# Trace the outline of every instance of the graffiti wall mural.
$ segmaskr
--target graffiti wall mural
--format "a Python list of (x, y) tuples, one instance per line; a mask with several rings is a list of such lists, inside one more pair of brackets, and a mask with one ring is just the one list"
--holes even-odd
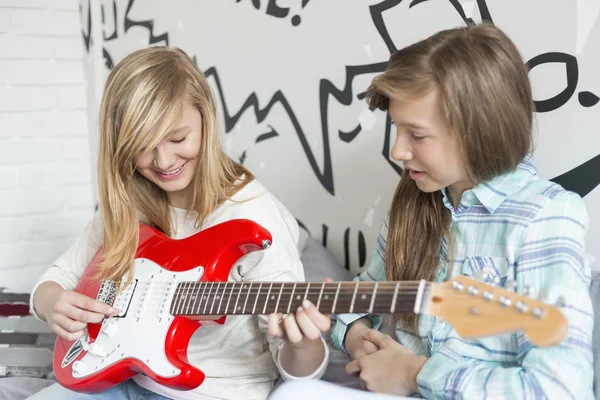
[[(600, 0), (561, 1), (557, 0), (388, 0), (384, 1), (312, 0), (178, 0), (167, 3), (156, 0), (80, 0), (81, 33), (86, 52), (87, 77), (96, 76), (96, 84), (88, 87), (92, 147), (95, 143), (98, 103), (104, 77), (126, 54), (143, 47), (161, 45), (180, 47), (188, 53), (207, 76), (219, 104), (224, 142), (230, 154), (250, 169), (288, 207), (304, 230), (324, 244), (345, 267), (358, 274), (368, 261), (382, 220), (386, 212), (402, 169), (390, 158), (393, 128), (385, 113), (369, 110), (363, 98), (370, 80), (384, 70), (390, 53), (441, 29), (490, 21), (505, 30), (517, 44), (525, 60), (534, 89), (536, 147), (533, 157), (541, 176), (554, 181), (584, 197), (591, 220), (588, 235), (588, 251), (593, 262), (600, 252), (600, 119)], [(600, 269), (597, 261), (591, 268)]]

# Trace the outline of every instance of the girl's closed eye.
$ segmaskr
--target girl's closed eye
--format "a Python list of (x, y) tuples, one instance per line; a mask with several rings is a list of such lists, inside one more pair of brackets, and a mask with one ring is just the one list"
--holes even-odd
[(187, 136), (183, 136), (183, 137), (176, 139), (171, 140), (172, 143), (180, 143), (184, 141), (186, 137)]
[(420, 135), (414, 132), (410, 132), (411, 136), (414, 140), (421, 140), (425, 138), (425, 136)]

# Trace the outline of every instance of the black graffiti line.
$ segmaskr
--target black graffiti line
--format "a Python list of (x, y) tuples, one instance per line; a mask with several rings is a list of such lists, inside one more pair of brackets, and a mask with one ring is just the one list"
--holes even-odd
[(129, 0), (125, 15), (124, 26), (125, 33), (131, 28), (136, 26), (140, 26), (146, 28), (150, 34), (149, 43), (150, 44), (160, 43), (158, 42), (164, 41), (166, 47), (169, 45), (169, 33), (164, 33), (158, 36), (154, 36), (154, 20), (134, 21), (129, 18), (129, 14), (133, 5), (135, 0)]
[(578, 99), (580, 104), (584, 107), (591, 107), (597, 104), (600, 100), (600, 98), (593, 93), (588, 91), (583, 91), (578, 94)]
[[(110, 41), (115, 39), (118, 37), (117, 30), (118, 19), (117, 14), (117, 7), (116, 2), (117, 1), (113, 0), (113, 15), (114, 27), (114, 31), (108, 38), (105, 33), (103, 29), (103, 37), (105, 41)], [(103, 3), (101, 6), (101, 12), (103, 26), (105, 23), (105, 9)]]
[[(320, 83), (320, 99), (322, 131), (328, 131), (328, 110), (329, 96), (333, 96), (341, 105), (351, 105), (353, 98), (352, 84), (355, 77), (365, 74), (384, 72), (387, 62), (381, 62), (379, 63), (362, 65), (358, 66), (345, 66), (346, 79), (343, 90), (339, 90), (330, 80), (322, 79)], [(361, 132), (362, 128), (359, 123), (351, 132), (344, 132), (338, 129), (338, 135), (342, 141), (349, 143)], [(356, 96), (360, 99), (365, 95), (363, 91)]]
[[(386, 0), (369, 7), (372, 21), (381, 38), (384, 42), (390, 53), (390, 54), (396, 51), (397, 49), (388, 31), (383, 18), (384, 12), (396, 6), (402, 2), (402, 0)], [(488, 21), (494, 23), (486, 2), (486, 0), (477, 0), (477, 3), (482, 20)], [(475, 23), (471, 18), (467, 18), (463, 8), (458, 0), (448, 0), (460, 16), (467, 25)], [(409, 6), (409, 9), (421, 3), (429, 0), (414, 0)]]
[(539, 65), (550, 63), (565, 63), (567, 84), (565, 89), (553, 97), (545, 100), (535, 100), (535, 110), (540, 113), (552, 111), (561, 107), (569, 101), (577, 88), (579, 75), (578, 62), (576, 57), (567, 53), (557, 52), (544, 53), (534, 57), (526, 63), (529, 72)]
[(600, 185), (600, 154), (599, 154), (586, 162), (550, 180), (560, 185), (565, 189), (577, 193), (579, 196), (584, 197)]
[[(92, 26), (91, 11), (91, 7), (90, 0), (88, 0), (88, 5), (87, 24), (87, 28), (88, 34), (85, 33), (83, 27), (84, 24), (82, 23), (81, 33), (84, 41), (84, 45), (87, 53), (88, 52), (89, 53), (91, 42), (91, 30)], [(79, 7), (80, 14), (80, 18), (82, 17), (83, 11), (82, 4), (80, 4)]]
[[(260, 1), (261, 0), (252, 0), (252, 3), (255, 8), (255, 9), (259, 10), (261, 6)], [(236, 0), (236, 3), (239, 3), (243, 0)]]
[(107, 69), (112, 70), (114, 67), (114, 63), (112, 58), (107, 49), (103, 47), (103, 56), (105, 63), (105, 67), (106, 65)]
[(398, 5), (403, 0), (386, 0), (380, 3), (375, 4), (369, 7), (370, 12), (372, 21), (374, 25), (380, 36), (383, 40), (390, 53), (392, 53), (397, 50), (385, 25), (383, 18), (383, 13), (387, 10), (392, 8)]
[(276, 0), (269, 0), (266, 11), (267, 15), (270, 15), (277, 18), (285, 18), (289, 13), (289, 8), (283, 8), (278, 5), (277, 4)]
[[(459, 0), (448, 0), (463, 20), (467, 25), (472, 24), (476, 24), (471, 17), (467, 18), (463, 8)], [(485, 0), (477, 0), (479, 11), (483, 21), (487, 21), (493, 23), (492, 18)], [(432, 0), (413, 0), (409, 6), (409, 9), (417, 5)]]
[(271, 125), (268, 125), (268, 127), (272, 130), (269, 132), (264, 133), (260, 135), (259, 135), (255, 141), (255, 143), (258, 143), (267, 139), (279, 136), (279, 135)]
[(218, 72), (215, 67), (211, 67), (205, 71), (206, 78), (213, 76), (220, 97), (224, 114), (226, 133), (230, 132), (240, 118), (247, 109), (252, 109), (259, 123), (266, 119), (272, 108), (276, 105), (281, 105), (288, 116), (298, 137), (312, 169), (322, 185), (329, 193), (334, 194), (333, 179), (329, 141), (328, 134), (324, 131), (322, 136), (324, 153), (323, 162), (323, 171), (321, 172), (316, 161), (316, 159), (309, 145), (304, 132), (301, 127), (297, 117), (284, 94), (279, 90), (275, 92), (266, 106), (261, 109), (256, 93), (252, 92), (241, 107), (235, 114), (231, 115), (227, 106), (224, 92)]

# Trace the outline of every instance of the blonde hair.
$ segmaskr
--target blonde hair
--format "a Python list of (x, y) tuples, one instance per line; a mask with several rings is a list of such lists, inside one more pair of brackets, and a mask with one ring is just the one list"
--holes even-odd
[[(212, 211), (253, 179), (252, 174), (241, 165), (227, 156), (222, 146), (218, 125), (216, 104), (207, 80), (190, 58), (180, 48), (152, 47), (133, 52), (122, 60), (111, 72), (107, 79), (100, 110), (100, 133), (98, 167), (99, 201), (104, 226), (103, 249), (99, 265), (99, 274), (106, 279), (119, 280), (132, 269), (139, 238), (139, 215), (168, 236), (172, 235), (172, 223), (166, 193), (135, 170), (134, 158), (138, 153), (152, 150), (175, 128), (179, 121), (184, 103), (189, 102), (200, 112), (202, 119), (202, 139), (198, 165), (192, 180), (193, 194), (189, 210), (197, 212), (197, 225), (201, 224)], [(243, 181), (235, 183), (244, 176)]]
[[(534, 106), (527, 69), (517, 48), (505, 33), (493, 25), (483, 24), (441, 31), (428, 38), (395, 52), (390, 59), (385, 72), (374, 79), (367, 92), (367, 101), (371, 107), (388, 110), (390, 98), (404, 101), (421, 97), (435, 90), (438, 95), (439, 112), (452, 134), (456, 135), (469, 179), (476, 184), (515, 169), (523, 158), (532, 150), (532, 122)], [(420, 190), (405, 169), (392, 201), (385, 259), (387, 280), (435, 280), (441, 247), (444, 240), (452, 247), (452, 236), (450, 232), (451, 215), (443, 204), (441, 192), (426, 193)], [(416, 332), (418, 327), (416, 315), (402, 315), (394, 319), (402, 321)]]

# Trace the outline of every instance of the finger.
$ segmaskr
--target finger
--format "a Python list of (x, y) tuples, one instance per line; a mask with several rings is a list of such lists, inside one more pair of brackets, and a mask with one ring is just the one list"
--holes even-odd
[(74, 333), (84, 329), (88, 324), (81, 322), (77, 321), (60, 314), (58, 314), (53, 317), (53, 323), (57, 325), (62, 329), (69, 333)]
[(267, 329), (270, 336), (276, 337), (283, 338), (285, 333), (283, 329), (282, 324), (280, 324), (281, 320), (281, 314), (271, 313), (268, 317), (268, 327)]
[(331, 324), (331, 320), (329, 316), (325, 315), (318, 311), (318, 310), (309, 300), (303, 300), (302, 307), (306, 313), (314, 323), (318, 329), (322, 332), (326, 331), (330, 328)]
[(85, 334), (84, 330), (82, 330), (75, 332), (68, 332), (59, 326), (55, 324), (54, 323), (51, 327), (51, 328), (57, 335), (69, 341), (74, 341), (84, 336)]
[(303, 311), (301, 307), (300, 307), (295, 315), (297, 324), (300, 328), (301, 334), (311, 340), (315, 340), (320, 338), (320, 331), (319, 329), (311, 318), (307, 313)]
[(297, 324), (295, 314), (288, 314), (283, 320), (283, 324), (286, 332), (287, 338), (290, 342), (296, 344), (300, 342), (304, 338)]
[(100, 313), (85, 310), (68, 303), (63, 306), (63, 310), (62, 314), (76, 321), (87, 323), (101, 323), (105, 317), (105, 315)]
[(333, 279), (331, 278), (325, 278), (324, 282), (328, 283), (332, 283), (333, 281)]
[(379, 347), (373, 343), (367, 340), (364, 340), (362, 343), (361, 349), (366, 353), (364, 354), (371, 354), (379, 350)]
[(397, 342), (390, 336), (382, 333), (376, 330), (370, 330), (362, 334), (362, 338), (366, 340), (370, 341), (380, 349), (383, 349), (388, 347), (397, 345)]
[(361, 348), (355, 350), (353, 356), (354, 360), (356, 360), (364, 356), (370, 354), (366, 352)]
[(90, 311), (98, 313), (105, 315), (109, 315), (113, 316), (118, 314), (118, 310), (112, 307), (107, 304), (100, 302), (85, 295), (75, 292), (70, 292), (70, 303), (74, 305), (79, 308)]
[(359, 358), (348, 363), (345, 367), (346, 372), (350, 375), (354, 376), (358, 376), (361, 371), (360, 362)]

